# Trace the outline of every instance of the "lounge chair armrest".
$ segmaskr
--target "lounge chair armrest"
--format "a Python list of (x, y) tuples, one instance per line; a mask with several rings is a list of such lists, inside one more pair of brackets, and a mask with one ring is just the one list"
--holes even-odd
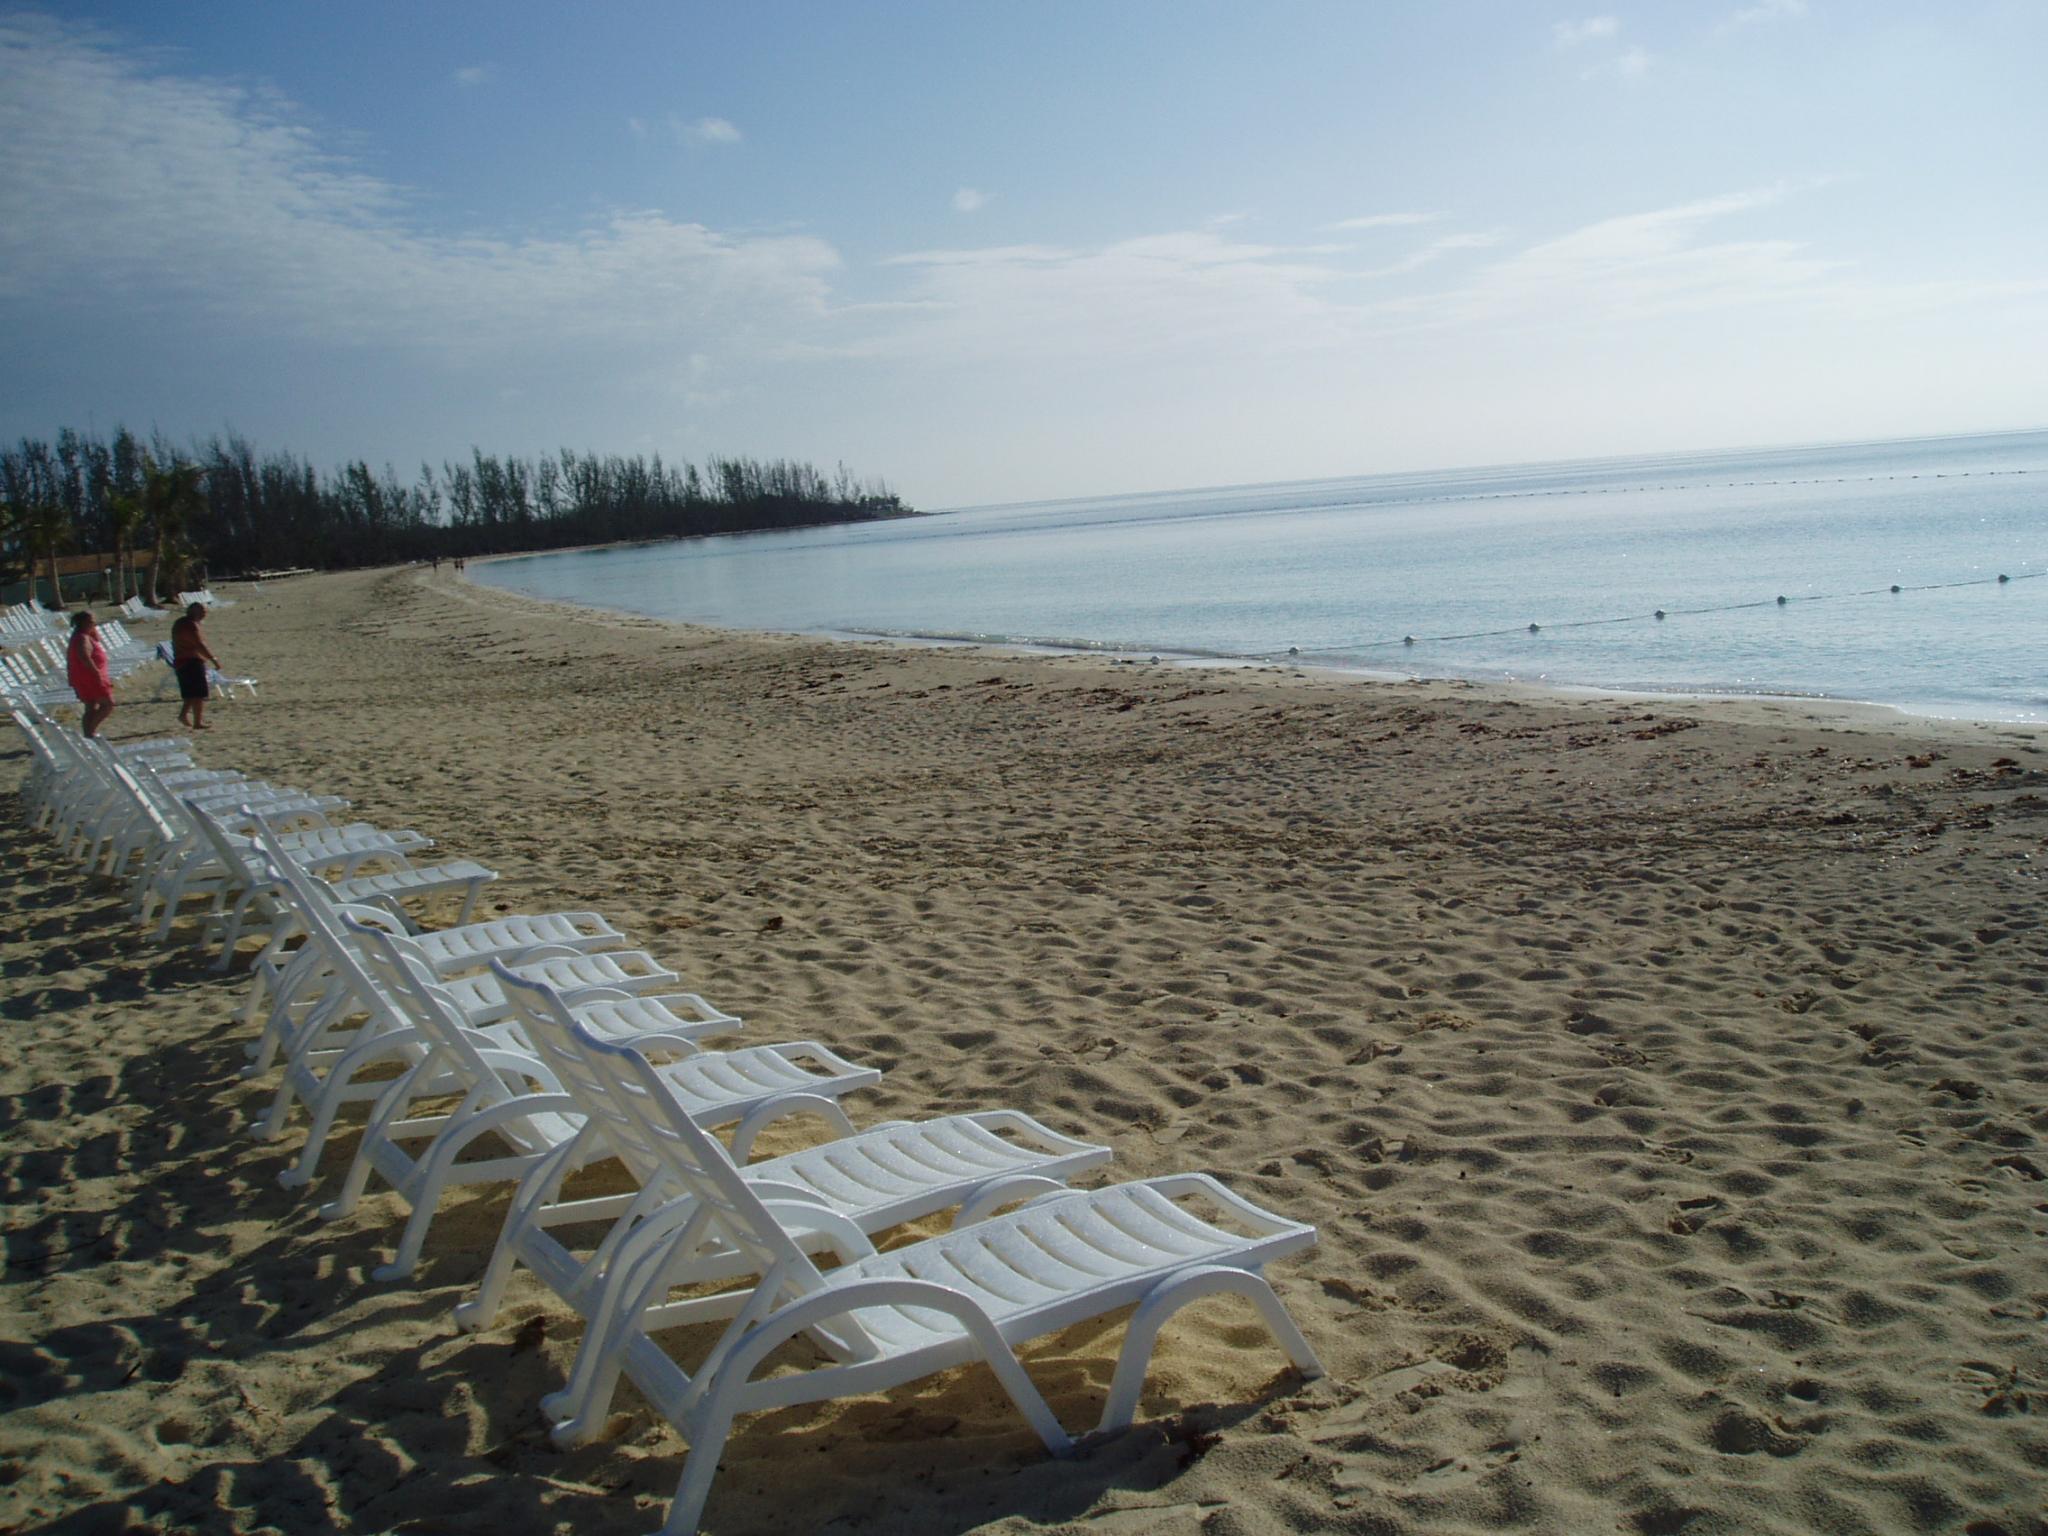
[(487, 1130), (506, 1123), (513, 1123), (543, 1113), (569, 1114), (578, 1113), (574, 1100), (567, 1093), (553, 1092), (528, 1095), (523, 1095), (481, 1111), (465, 1122), (465, 1128), (470, 1131)]
[[(900, 1277), (874, 1278), (850, 1282), (798, 1300), (770, 1314), (734, 1347), (720, 1367), (720, 1373), (736, 1373), (736, 1379), (744, 1382), (775, 1349), (800, 1333), (847, 1314), (874, 1307), (913, 1307), (942, 1313), (958, 1320), (974, 1339), (987, 1361), (1014, 1360), (1009, 1345), (985, 1310), (966, 1293), (929, 1281)], [(792, 1212), (808, 1220), (814, 1208)]]
[(478, 1054), (483, 1063), (498, 1071), (515, 1073), (540, 1086), (543, 1091), (534, 1098), (562, 1099), (562, 1104), (549, 1106), (574, 1111), (573, 1101), (566, 1098), (566, 1091), (550, 1068), (538, 1058), (496, 1046), (480, 1046)]
[(730, 1155), (735, 1163), (743, 1166), (751, 1159), (753, 1144), (760, 1132), (770, 1124), (802, 1114), (814, 1115), (824, 1121), (833, 1133), (825, 1139), (834, 1140), (857, 1134), (843, 1107), (836, 1100), (821, 1094), (798, 1090), (768, 1098), (746, 1114), (732, 1132)]
[(550, 941), (538, 943), (515, 954), (498, 957), (510, 968), (557, 959), (577, 959), (585, 952), (570, 945)]
[(376, 927), (400, 937), (410, 936), (409, 931), (401, 920), (388, 909), (357, 903), (351, 903), (338, 906), (339, 914), (352, 919), (366, 926)]
[[(359, 1068), (388, 1056), (411, 1057), (413, 1048), (426, 1051), (432, 1045), (416, 1027), (380, 1033), (370, 1040), (351, 1044), (327, 1071), (326, 1076), (337, 1082), (346, 1082)], [(316, 1048), (323, 1029), (296, 1043), (291, 1059), (295, 1065), (309, 1049)], [(327, 1021), (327, 1028), (339, 1022), (339, 1014)]]
[(786, 1193), (783, 1186), (765, 1183), (757, 1188), (767, 1208), (786, 1224), (796, 1224), (827, 1237), (841, 1261), (852, 1262), (871, 1255), (876, 1251), (869, 1236), (850, 1218), (820, 1203), (820, 1197), (813, 1192), (798, 1190)]
[(1106, 1161), (1113, 1155), (1110, 1148), (1078, 1139), (1053, 1130), (1032, 1116), (1012, 1108), (972, 1112), (966, 1117), (990, 1131), (1008, 1129), (1028, 1138), (1045, 1149), (1069, 1155), (1100, 1154), (1100, 1160)]
[[(703, 1054), (702, 1046), (688, 1037), (668, 1031), (651, 1031), (627, 1036), (619, 1042), (645, 1055), (654, 1050), (689, 1056)], [(565, 997), (565, 1001), (572, 1007), (583, 998), (582, 993), (573, 998)]]
[[(635, 995), (619, 987), (607, 984), (595, 983), (584, 987), (564, 990), (560, 993), (565, 1006), (573, 1009), (584, 1004), (601, 1001), (629, 1000)], [(508, 967), (515, 962), (507, 961)]]
[(1183, 1173), (1146, 1179), (1144, 1183), (1168, 1198), (1191, 1194), (1209, 1199), (1263, 1236), (1300, 1231), (1314, 1232), (1314, 1228), (1280, 1216), (1257, 1205), (1208, 1174)]

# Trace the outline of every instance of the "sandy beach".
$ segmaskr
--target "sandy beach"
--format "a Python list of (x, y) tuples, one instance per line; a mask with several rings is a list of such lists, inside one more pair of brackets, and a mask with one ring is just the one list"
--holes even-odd
[[(503, 872), (490, 905), (600, 910), (763, 1040), (815, 1039), (886, 1076), (848, 1106), (857, 1122), (1008, 1105), (1116, 1150), (1107, 1178), (1205, 1170), (1321, 1237), (1272, 1277), (1330, 1374), (1304, 1383), (1238, 1301), (1205, 1303), (1168, 1328), (1134, 1429), (1053, 1462), (979, 1368), (896, 1393), (743, 1419), (727, 1449), (706, 1531), (1433, 1536), (1473, 1533), (2048, 1533), (2048, 934), (2048, 734), (1785, 704), (1520, 697), (1475, 688), (737, 635), (568, 611), (405, 568), (275, 582), (207, 620), (212, 648), (262, 696), (214, 706), (201, 760), (351, 798), (355, 817), (424, 833)], [(351, 1531), (632, 1533), (660, 1523), (685, 1447), (629, 1387), (605, 1442), (558, 1453), (536, 1400), (561, 1384), (581, 1325), (528, 1275), (489, 1331), (455, 1329), (505, 1210), (502, 1185), (452, 1195), (413, 1283), (377, 1284), (402, 1208), (382, 1191), (338, 1223), (318, 1218), (356, 1140), (344, 1130), (311, 1191), (277, 1186), (304, 1126), (267, 1145), (245, 1134), (271, 1085), (241, 1079), (243, 980), (188, 943), (151, 944), (110, 882), (86, 877), (22, 821), (7, 815), (0, 951), (0, 1533)], [(1070, 1430), (1100, 1413), (1121, 1318), (1046, 1340), (1026, 1360)], [(171, 733), (176, 706), (142, 673), (106, 729), (114, 739)], [(0, 733), (0, 790), (18, 786), (28, 759), (14, 732)]]

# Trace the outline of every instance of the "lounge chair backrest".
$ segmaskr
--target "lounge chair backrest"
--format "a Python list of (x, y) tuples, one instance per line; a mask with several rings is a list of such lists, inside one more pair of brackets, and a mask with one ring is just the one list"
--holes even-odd
[(276, 916), (275, 897), (265, 897), (260, 893), (277, 891), (279, 883), (271, 879), (261, 859), (253, 857), (254, 844), (230, 832), (224, 824), (195, 799), (185, 796), (179, 800), (187, 816), (223, 866), (230, 886), (254, 893), (255, 904), (264, 909), (266, 917)]
[(87, 752), (96, 759), (99, 770), (117, 784), (134, 803), (137, 814), (145, 818), (152, 842), (160, 848), (175, 848), (190, 837), (189, 830), (179, 827), (167, 813), (162, 797), (143, 781), (145, 775), (154, 781), (154, 770), (144, 761), (133, 768), (123, 762), (110, 746), (95, 739), (85, 745)]
[(202, 804), (187, 796), (180, 802), (198, 830), (213, 848), (216, 854), (236, 882), (251, 888), (266, 888), (280, 883), (270, 879), (263, 860), (257, 857), (257, 846), (254, 841), (231, 832), (225, 824)]
[[(501, 1077), (480, 1055), (480, 1041), (464, 1023), (459, 1011), (406, 940), (360, 919), (357, 908), (337, 907), (333, 915), (347, 934), (341, 941), (363, 982), (376, 986), (431, 1043), (473, 1090), (481, 1090), (486, 1100), (501, 1101), (513, 1096)], [(326, 913), (314, 918), (328, 934), (334, 933)]]
[[(825, 1284), (815, 1266), (739, 1172), (722, 1145), (694, 1122), (665, 1087), (655, 1066), (637, 1049), (604, 1041), (573, 1018), (555, 988), (525, 979), (494, 960), (492, 968), (534, 1046), (578, 1107), (596, 1122), (631, 1169), (657, 1168), (698, 1203), (721, 1235), (750, 1260), (754, 1273), (763, 1276), (756, 1299), (764, 1307), (818, 1292)], [(833, 1319), (832, 1332), (854, 1359), (875, 1353), (874, 1345), (851, 1314)]]
[(275, 885), (307, 933), (306, 943), (317, 946), (323, 959), (362, 1008), (376, 1016), (379, 1029), (416, 1026), (432, 1046), (443, 1048), (445, 1061), (473, 1088), (481, 1088), (492, 1098), (503, 1083), (480, 1058), (476, 1045), (437, 988), (413, 986), (412, 961), (393, 944), (379, 948), (363, 941), (391, 937), (359, 917), (379, 918), (385, 915), (339, 904), (295, 863), (270, 824), (259, 813), (252, 817), (261, 854), (261, 875)]
[(41, 794), (55, 793), (55, 786), (66, 779), (76, 765), (76, 755), (69, 750), (60, 733), (51, 728), (47, 719), (20, 708), (11, 708), (10, 713), (17, 727), (29, 741)]
[(269, 822), (259, 812), (251, 817), (266, 876), (274, 882), (307, 931), (307, 942), (319, 945), (328, 964), (365, 1007), (382, 1015), (383, 1022), (417, 1027), (467, 1082), (493, 1098), (503, 1091), (502, 1079), (481, 1059), (478, 1044), (412, 944), (376, 925), (386, 914), (340, 904), (298, 865)]

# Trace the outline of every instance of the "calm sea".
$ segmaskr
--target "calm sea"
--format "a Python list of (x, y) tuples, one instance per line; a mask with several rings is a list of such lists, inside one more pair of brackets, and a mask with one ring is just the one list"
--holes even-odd
[(474, 568), (474, 579), (548, 598), (724, 627), (1025, 645), (1132, 654), (1289, 662), (1377, 673), (1669, 693), (1783, 695), (1881, 703), (1924, 714), (2048, 723), (2048, 431), (1749, 452), (1640, 457), (1189, 491), (960, 510), (889, 523), (675, 542), (493, 562)]

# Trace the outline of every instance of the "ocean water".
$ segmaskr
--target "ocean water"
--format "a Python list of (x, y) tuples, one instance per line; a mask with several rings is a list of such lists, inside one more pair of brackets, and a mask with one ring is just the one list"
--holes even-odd
[(524, 557), (474, 566), (473, 579), (557, 600), (733, 628), (1023, 645), (1141, 655), (1282, 662), (1376, 673), (1658, 693), (1789, 696), (1878, 703), (1928, 715), (2048, 723), (2048, 431), (1748, 452), (1624, 458), (1201, 490), (969, 509), (898, 521)]

